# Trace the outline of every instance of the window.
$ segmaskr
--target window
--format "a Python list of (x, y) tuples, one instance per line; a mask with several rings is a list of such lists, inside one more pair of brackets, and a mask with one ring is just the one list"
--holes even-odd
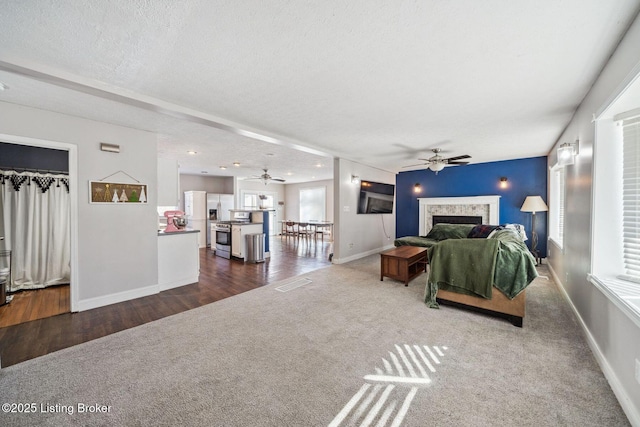
[(326, 187), (316, 187), (314, 188), (306, 188), (300, 189), (300, 221), (307, 221), (311, 220), (324, 221), (326, 218), (325, 214), (326, 212)]
[(249, 210), (270, 209), (274, 209), (274, 195), (277, 193), (267, 192), (260, 192), (242, 190), (242, 208)]
[(565, 168), (556, 166), (551, 170), (550, 177), (551, 203), (552, 207), (552, 213), (550, 217), (550, 238), (561, 248), (563, 247), (564, 237), (565, 197)]
[(623, 159), (622, 194), (623, 232), (622, 236), (623, 248), (624, 269), (623, 278), (640, 282), (640, 116), (629, 120), (623, 120), (622, 124), (623, 130)]
[(616, 109), (615, 102), (596, 122), (596, 139), (594, 147), (593, 197), (591, 274), (588, 279), (636, 323), (640, 327), (640, 109), (630, 110)]

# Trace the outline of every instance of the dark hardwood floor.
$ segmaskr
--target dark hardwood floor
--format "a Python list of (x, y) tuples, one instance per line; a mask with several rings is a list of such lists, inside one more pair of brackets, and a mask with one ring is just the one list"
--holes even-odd
[(34, 290), (28, 290), (12, 293), (13, 298), (10, 303), (0, 307), (0, 328), (19, 324), (30, 321), (49, 317), (64, 313), (70, 312), (70, 292), (69, 285), (60, 285)]
[(299, 241), (294, 238), (281, 238), (273, 235), (270, 241), (271, 256), (265, 263), (247, 264), (214, 256), (212, 251), (200, 249), (200, 279), (198, 283), (180, 287), (149, 296), (77, 313), (68, 313), (11, 326), (0, 328), (0, 355), (2, 367), (8, 366), (149, 322), (194, 308), (330, 265), (328, 259), (332, 249), (331, 242)]

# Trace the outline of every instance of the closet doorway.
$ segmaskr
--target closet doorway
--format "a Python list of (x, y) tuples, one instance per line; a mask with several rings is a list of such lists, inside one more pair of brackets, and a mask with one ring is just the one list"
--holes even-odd
[(13, 141), (9, 138), (0, 138), (0, 221), (0, 272), (0, 285), (5, 291), (5, 304), (0, 307), (0, 328), (72, 311), (72, 229), (72, 204), (70, 174), (70, 151), (67, 145), (38, 140)]

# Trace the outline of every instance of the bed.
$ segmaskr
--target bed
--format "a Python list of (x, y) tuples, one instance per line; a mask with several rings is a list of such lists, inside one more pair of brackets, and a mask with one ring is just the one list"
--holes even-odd
[(427, 236), (407, 236), (395, 240), (395, 246), (406, 245), (428, 247), (429, 273), (426, 287), (425, 302), (430, 308), (438, 308), (440, 303), (462, 306), (504, 317), (517, 326), (522, 327), (525, 311), (525, 289), (537, 276), (534, 259), (524, 242), (525, 236), (520, 225), (504, 225), (500, 226), (469, 224), (435, 224)]

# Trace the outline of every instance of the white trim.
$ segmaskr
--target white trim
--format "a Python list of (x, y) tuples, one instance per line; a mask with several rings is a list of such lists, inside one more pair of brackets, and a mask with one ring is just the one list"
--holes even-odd
[(549, 237), (548, 239), (548, 243), (550, 243), (562, 254), (564, 254), (564, 247), (559, 244), (553, 237)]
[(419, 235), (426, 235), (426, 226), (425, 222), (427, 211), (429, 205), (489, 205), (489, 224), (499, 224), (499, 203), (501, 195), (489, 195), (487, 196), (453, 197), (431, 198), (418, 198), (419, 204)]
[(79, 301), (79, 311), (84, 311), (126, 301), (159, 293), (160, 289), (159, 285), (153, 285), (147, 287), (130, 290), (98, 297), (91, 298)]
[(361, 253), (355, 254), (345, 258), (333, 258), (332, 261), (333, 264), (341, 264), (360, 259), (370, 255), (377, 254), (388, 249), (392, 249), (396, 246), (392, 245), (388, 245), (381, 248), (374, 249)]
[(600, 278), (592, 274), (588, 274), (587, 279), (598, 289), (632, 321), (634, 322), (636, 326), (640, 328), (640, 315), (637, 310), (632, 307), (626, 299), (626, 298), (618, 294), (607, 285), (608, 280)]
[(69, 179), (70, 187), (69, 191), (70, 201), (70, 224), (71, 228), (70, 233), (70, 241), (71, 245), (70, 252), (70, 309), (73, 313), (79, 311), (79, 298), (78, 249), (78, 192), (79, 188), (77, 160), (77, 145), (55, 141), (4, 134), (0, 134), (0, 141), (22, 145), (63, 150), (68, 152)]
[(618, 379), (603, 353), (600, 349), (595, 339), (588, 329), (586, 324), (564, 288), (560, 280), (549, 262), (548, 266), (550, 273), (560, 292), (571, 308), (574, 313), (583, 332), (589, 346), (605, 377), (608, 381), (617, 399), (631, 424), (635, 426), (640, 426), (640, 414), (636, 409), (633, 402)]

